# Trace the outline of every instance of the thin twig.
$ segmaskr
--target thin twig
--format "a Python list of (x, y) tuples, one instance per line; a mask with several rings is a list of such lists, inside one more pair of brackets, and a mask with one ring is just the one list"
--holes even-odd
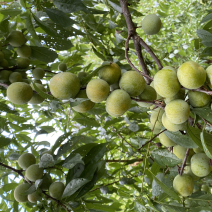
[(148, 103), (155, 105), (158, 107), (159, 107), (164, 110), (165, 106), (165, 104), (164, 103), (157, 100), (150, 101), (142, 100), (135, 98), (131, 97), (131, 99), (137, 102), (141, 102)]
[(24, 178), (24, 176), (22, 172), (25, 170), (20, 169), (22, 170), (18, 170), (7, 165), (0, 162), (0, 166), (2, 166), (13, 171), (17, 173)]
[(179, 174), (182, 175), (183, 174), (184, 166), (185, 168), (187, 158), (189, 154), (189, 150), (191, 149), (188, 148), (185, 155), (181, 169)]
[(208, 95), (212, 95), (212, 91), (209, 91), (204, 88), (204, 89), (199, 88), (197, 89), (190, 89), (182, 87), (181, 88), (183, 89), (193, 91), (198, 91), (204, 93), (206, 93)]

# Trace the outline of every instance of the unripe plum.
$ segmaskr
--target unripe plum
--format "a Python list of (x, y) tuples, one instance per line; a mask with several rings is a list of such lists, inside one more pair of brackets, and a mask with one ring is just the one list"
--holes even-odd
[(56, 199), (60, 199), (62, 197), (63, 193), (63, 192), (65, 188), (64, 184), (61, 182), (55, 182), (51, 184), (49, 188), (49, 192), (50, 196)]
[(210, 190), (208, 185), (202, 185), (201, 190), (202, 191), (209, 192)]
[(163, 69), (168, 69), (174, 71), (176, 74), (177, 72), (178, 71), (174, 68), (170, 66), (164, 66)]
[(191, 159), (191, 169), (194, 174), (199, 177), (204, 177), (208, 175), (211, 171), (211, 167), (209, 163), (209, 159), (206, 155), (205, 153), (198, 153), (194, 155), (193, 155)]
[(4, 58), (4, 54), (1, 50), (0, 53), (0, 61), (1, 63)]
[(35, 203), (41, 199), (41, 193), (39, 193), (36, 191), (34, 192), (33, 193), (28, 195), (28, 201), (32, 203)]
[(188, 103), (183, 100), (179, 99), (177, 99), (168, 103), (165, 108), (165, 112), (168, 120), (173, 123), (176, 124), (181, 124), (187, 121), (189, 117), (190, 112), (190, 108)]
[(105, 100), (108, 96), (110, 91), (110, 87), (108, 83), (105, 81), (101, 79), (92, 79), (87, 85), (86, 89), (86, 93), (88, 97), (92, 102), (99, 103)]
[(176, 143), (172, 141), (172, 140), (167, 137), (165, 133), (161, 133), (159, 136), (159, 139), (161, 143), (162, 144), (166, 147), (169, 147), (177, 145), (176, 144)]
[[(156, 100), (161, 99), (163, 99), (163, 97), (161, 96), (156, 92), (157, 95)], [(155, 90), (154, 86), (154, 82), (153, 80), (150, 84), (150, 86), (154, 88)]]
[(22, 75), (18, 72), (14, 72), (10, 74), (9, 79), (10, 83), (18, 82), (22, 82)]
[(189, 103), (194, 107), (203, 107), (209, 104), (211, 99), (211, 96), (210, 96), (205, 93), (204, 93), (197, 91), (188, 91)]
[(184, 100), (185, 98), (185, 89), (180, 89), (178, 93), (172, 97), (166, 98), (165, 99), (165, 103), (167, 104), (172, 101), (177, 99), (181, 99)]
[(173, 147), (173, 152), (179, 159), (183, 160), (185, 156), (187, 150), (188, 149), (179, 145), (177, 145)]
[(182, 175), (178, 175), (174, 178), (173, 185), (174, 188), (181, 196), (186, 197), (192, 194), (193, 192), (194, 187), (194, 183), (192, 177), (190, 175), (184, 174), (181, 176)]
[(154, 110), (153, 110), (150, 117), (150, 127), (153, 131), (154, 134), (156, 134), (160, 132), (161, 131), (162, 123), (162, 116), (164, 112), (162, 109), (158, 108)]
[(130, 96), (137, 96), (141, 94), (144, 90), (146, 85), (146, 82), (143, 76), (139, 73), (135, 71), (126, 71), (121, 77), (120, 82), (119, 80), (119, 85), (121, 89), (126, 91)]
[(206, 70), (207, 78), (209, 81), (209, 87), (212, 88), (212, 65), (210, 65)]
[(9, 85), (9, 87), (7, 89), (7, 96), (10, 101), (15, 104), (24, 104), (28, 102), (32, 97), (33, 93), (33, 91), (30, 85), (24, 82), (16, 82)]
[(31, 47), (26, 45), (23, 45), (17, 48), (17, 54), (21, 57), (30, 57), (31, 53)]
[(144, 30), (145, 34), (152, 35), (156, 34), (160, 31), (162, 24), (162, 23), (159, 17), (155, 14), (150, 14), (146, 16), (145, 17), (142, 21), (142, 29)]
[(32, 72), (32, 74), (35, 80), (39, 80), (43, 78), (45, 74), (45, 71), (41, 68), (35, 68)]
[(19, 47), (23, 45), (24, 43), (25, 45), (26, 39), (23, 34), (22, 32), (18, 31), (13, 31), (8, 35), (7, 39), (10, 45), (14, 47)]
[[(33, 95), (31, 99), (29, 101), (30, 104), (39, 104), (43, 102), (44, 100), (44, 98), (37, 93), (33, 93)], [(46, 91), (46, 90), (42, 84), (36, 83), (35, 84), (38, 88), (44, 92)], [(33, 84), (30, 84), (30, 86), (31, 86), (33, 90), (35, 90)]]
[(30, 153), (26, 153), (22, 154), (18, 159), (18, 163), (19, 165), (22, 169), (26, 169), (30, 166), (36, 163), (36, 160), (34, 155)]
[(120, 89), (116, 89), (118, 90), (113, 91), (109, 96), (106, 101), (106, 111), (112, 116), (117, 117), (123, 115), (130, 107), (131, 103), (131, 99), (129, 95), (126, 91)]
[(0, 71), (0, 80), (4, 82), (8, 82), (9, 81), (9, 77), (12, 72), (12, 71), (7, 70), (4, 70)]
[(34, 164), (30, 166), (26, 169), (25, 175), (29, 180), (35, 182), (37, 180), (42, 178), (43, 174), (43, 168), (39, 168), (39, 165), (38, 164)]
[(23, 57), (19, 57), (19, 59), (18, 57), (16, 61), (18, 68), (23, 69), (28, 68), (30, 64), (30, 60), (27, 58)]
[(86, 73), (82, 71), (78, 73), (77, 76), (79, 79), (81, 83), (82, 79), (86, 77), (87, 75), (87, 73)]
[(22, 80), (23, 79), (25, 78), (26, 80), (27, 76), (27, 75), (25, 71), (18, 71), (18, 74), (19, 72), (22, 76)]
[(55, 75), (55, 76), (51, 78), (49, 87), (51, 92), (54, 97), (63, 100), (73, 98), (76, 96), (80, 89), (80, 82), (77, 76), (69, 72), (62, 72), (64, 73), (59, 73)]
[(16, 187), (14, 191), (14, 197), (17, 202), (27, 202), (28, 200), (28, 195), (23, 193), (26, 192), (31, 186), (30, 184), (26, 183), (22, 184), (21, 184)]
[(154, 79), (154, 87), (157, 93), (163, 97), (167, 98), (175, 96), (179, 91), (180, 89), (180, 84), (177, 78), (177, 74), (172, 70), (168, 69), (162, 69), (155, 74)]
[(111, 85), (119, 81), (119, 80), (121, 76), (121, 70), (119, 66), (115, 63), (111, 63), (110, 65), (106, 65), (102, 67), (99, 71), (99, 78), (106, 81), (109, 85)]
[(5, 59), (4, 59), (0, 62), (0, 66), (4, 68), (8, 68), (9, 66), (9, 64), (7, 60)]
[(188, 62), (183, 63), (179, 68), (177, 72), (178, 79), (181, 85), (188, 89), (196, 89), (200, 87), (205, 83), (206, 79), (206, 71), (197, 63), (192, 61), (188, 61)]
[(50, 175), (46, 173), (45, 173), (42, 179), (43, 180), (40, 186), (41, 189), (44, 190), (48, 190), (50, 185), (52, 184), (52, 179)]
[(58, 69), (61, 71), (65, 72), (67, 70), (67, 66), (66, 63), (61, 63), (58, 65)]
[(195, 148), (193, 148), (193, 151), (196, 153), (204, 153), (204, 151), (199, 147)]
[(185, 166), (184, 168), (184, 172), (182, 173), (190, 175), (194, 181), (200, 180), (199, 179), (199, 177), (194, 174), (193, 173), (191, 169), (191, 166)]

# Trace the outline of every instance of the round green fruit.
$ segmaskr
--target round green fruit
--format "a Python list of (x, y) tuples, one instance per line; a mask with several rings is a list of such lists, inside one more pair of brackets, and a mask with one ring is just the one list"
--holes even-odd
[(153, 35), (158, 33), (160, 31), (162, 24), (162, 23), (159, 17), (155, 14), (150, 14), (146, 16), (145, 17), (142, 21), (142, 29), (144, 30), (145, 34), (149, 35)]
[(199, 147), (195, 148), (193, 148), (193, 151), (196, 153), (204, 153), (204, 151)]
[(175, 145), (173, 148), (173, 152), (179, 159), (183, 160), (185, 156), (187, 150), (188, 149), (179, 145)]
[(135, 71), (127, 71), (122, 75), (120, 80), (119, 83), (120, 88), (125, 91), (131, 96), (137, 96), (141, 94), (144, 91), (146, 84), (144, 77), (139, 73)]
[(65, 188), (64, 184), (61, 182), (55, 182), (51, 184), (49, 188), (49, 192), (50, 196), (56, 199), (60, 199), (62, 197), (63, 193), (63, 192)]
[[(44, 98), (37, 93), (33, 93), (33, 95), (31, 99), (29, 101), (30, 104), (39, 104), (43, 102), (44, 100)], [(46, 90), (42, 84), (36, 83), (34, 84), (38, 87), (37, 88), (44, 92), (46, 91)], [(35, 90), (34, 85), (32, 84), (30, 84), (30, 85), (35, 92)]]
[(2, 62), (4, 58), (4, 54), (1, 50), (0, 52), (0, 62)]
[(66, 63), (61, 63), (58, 65), (58, 69), (61, 71), (65, 72), (67, 70), (67, 66)]
[(12, 72), (12, 71), (7, 70), (4, 70), (0, 71), (0, 80), (4, 82), (8, 82), (9, 81), (9, 77)]
[(210, 96), (205, 93), (200, 92), (196, 91), (188, 91), (189, 102), (191, 106), (192, 105), (194, 107), (203, 107), (207, 105), (209, 105), (211, 98), (211, 96)]
[(191, 166), (185, 166), (184, 168), (184, 172), (182, 173), (190, 175), (194, 181), (200, 180), (199, 179), (199, 177), (194, 174), (193, 173), (191, 169)]
[(161, 143), (162, 144), (166, 147), (171, 147), (176, 145), (176, 143), (174, 142), (166, 136), (166, 135), (164, 132), (159, 135), (159, 139)]
[[(156, 91), (157, 95), (156, 100), (161, 99), (163, 99), (162, 95), (161, 97)], [(154, 86), (154, 82), (153, 80), (150, 84), (150, 86), (154, 88), (155, 90)]]
[(26, 153), (22, 154), (18, 159), (18, 163), (19, 165), (22, 169), (26, 169), (30, 166), (36, 163), (36, 160), (34, 155), (30, 153)]
[(115, 63), (111, 63), (110, 65), (103, 66), (99, 71), (99, 78), (106, 81), (109, 85), (111, 85), (119, 81), (119, 80), (121, 76), (121, 70), (119, 66)]
[(181, 85), (186, 88), (189, 89), (196, 89), (200, 87), (205, 83), (206, 79), (206, 71), (197, 63), (192, 61), (188, 61), (188, 62), (183, 63), (179, 68), (177, 72), (178, 79)]
[(14, 72), (10, 74), (9, 79), (10, 83), (18, 82), (22, 82), (22, 75), (18, 72)]
[(30, 57), (31, 53), (31, 47), (26, 45), (22, 45), (22, 46), (17, 48), (17, 54), (21, 57)]
[(9, 64), (7, 60), (5, 59), (4, 59), (0, 62), (0, 66), (4, 68), (8, 68), (9, 66)]
[(77, 76), (79, 79), (81, 83), (82, 79), (84, 79), (87, 75), (87, 73), (86, 73), (82, 71), (78, 73)]
[(24, 82), (16, 82), (9, 85), (9, 87), (7, 89), (7, 96), (10, 101), (15, 104), (24, 104), (28, 102), (32, 97), (33, 93), (33, 91), (30, 85)]
[(18, 68), (23, 69), (28, 68), (30, 64), (30, 60), (27, 58), (23, 57), (19, 57), (18, 59), (17, 57), (16, 63)]
[(17, 202), (27, 202), (28, 200), (28, 195), (23, 193), (26, 192), (31, 186), (30, 184), (24, 183), (26, 184), (21, 184), (16, 187), (14, 191), (14, 197)]
[(171, 70), (175, 73), (177, 73), (177, 70), (174, 68), (170, 66), (167, 66), (163, 67), (163, 69), (167, 69)]
[(38, 164), (34, 164), (30, 166), (26, 169), (25, 175), (30, 181), (35, 182), (37, 180), (42, 178), (43, 176), (43, 168), (39, 168), (39, 165)]
[(10, 45), (14, 47), (19, 47), (23, 45), (24, 43), (25, 45), (26, 39), (23, 34), (22, 32), (18, 31), (13, 31), (8, 35), (7, 39)]
[(45, 71), (41, 68), (35, 68), (32, 72), (32, 74), (35, 80), (39, 80), (43, 78), (45, 74)]
[(41, 189), (44, 190), (48, 190), (50, 185), (52, 184), (52, 179), (50, 175), (50, 174), (45, 173), (42, 179), (43, 180), (40, 186)]
[(207, 78), (209, 82), (209, 87), (212, 88), (212, 65), (210, 65), (206, 70)]
[(35, 203), (41, 199), (41, 193), (39, 193), (36, 191), (34, 192), (33, 193), (28, 195), (28, 201), (32, 203)]
[(76, 96), (80, 89), (80, 82), (77, 76), (69, 72), (64, 72), (62, 73), (56, 74), (55, 76), (51, 78), (49, 88), (50, 86), (50, 91), (54, 97), (63, 100), (73, 98)]
[(185, 98), (185, 89), (180, 89), (178, 93), (172, 97), (166, 98), (165, 99), (165, 103), (167, 104), (172, 101), (177, 99), (181, 99), (184, 100)]
[(210, 191), (209, 186), (207, 185), (202, 185), (201, 187), (201, 191), (208, 192)]

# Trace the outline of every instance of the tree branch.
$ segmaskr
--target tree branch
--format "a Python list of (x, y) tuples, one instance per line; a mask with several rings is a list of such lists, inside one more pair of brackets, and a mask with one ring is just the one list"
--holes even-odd
[(181, 169), (179, 174), (182, 175), (183, 173), (184, 168), (186, 163), (187, 158), (189, 154), (189, 150), (191, 149), (188, 148), (185, 155)]
[(20, 169), (22, 170), (18, 170), (7, 165), (0, 162), (0, 166), (2, 166), (13, 171), (17, 173), (25, 179), (23, 173), (21, 173), (25, 170)]
[(140, 102), (149, 103), (161, 108), (162, 109), (164, 110), (165, 106), (165, 104), (157, 100), (149, 101), (144, 100), (140, 100), (136, 98), (131, 97), (131, 99), (137, 102)]

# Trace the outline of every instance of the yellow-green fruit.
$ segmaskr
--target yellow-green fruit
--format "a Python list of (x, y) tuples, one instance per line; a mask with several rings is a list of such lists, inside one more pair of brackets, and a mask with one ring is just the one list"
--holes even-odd
[(93, 79), (95, 80), (91, 80), (87, 85), (86, 89), (86, 93), (88, 97), (92, 102), (99, 103), (105, 100), (108, 96), (110, 91), (110, 87), (108, 83), (105, 81), (101, 79)]
[(25, 175), (29, 180), (35, 182), (37, 180), (42, 178), (43, 176), (43, 168), (39, 168), (39, 165), (38, 164), (34, 164), (30, 166), (26, 169)]
[(10, 101), (15, 104), (24, 104), (28, 102), (32, 97), (33, 93), (33, 91), (30, 85), (24, 82), (16, 82), (9, 85), (9, 87), (7, 89), (7, 96)]
[[(156, 91), (157, 95), (156, 100), (161, 99), (163, 99), (162, 95), (161, 97)], [(153, 80), (150, 84), (150, 86), (154, 88), (155, 90), (154, 86), (154, 82)]]
[(36, 163), (36, 160), (34, 155), (30, 153), (26, 153), (22, 154), (18, 159), (18, 163), (19, 165), (22, 169), (26, 169), (30, 166)]
[(119, 85), (121, 89), (126, 91), (130, 96), (137, 96), (141, 94), (144, 91), (146, 84), (144, 77), (139, 73), (135, 71), (126, 71), (121, 77), (120, 82), (119, 80)]
[(13, 31), (8, 35), (7, 39), (10, 45), (14, 47), (19, 47), (23, 45), (24, 43), (25, 45), (26, 39), (23, 34), (22, 32), (18, 31)]
[(35, 80), (39, 80), (43, 78), (45, 74), (45, 71), (41, 68), (35, 68), (32, 72), (32, 74), (35, 79)]
[(191, 171), (191, 166), (185, 166), (184, 168), (184, 172), (182, 173), (190, 175), (194, 181), (200, 180), (199, 179), (199, 177), (193, 174), (192, 169)]
[(176, 132), (180, 130), (186, 130), (187, 128), (187, 121), (181, 124), (175, 124), (169, 121), (169, 120), (166, 115), (166, 113), (164, 113), (162, 117), (162, 123), (164, 127), (168, 130), (172, 132)]
[(194, 183), (192, 177), (190, 175), (184, 174), (181, 176), (182, 175), (178, 175), (174, 178), (173, 185), (174, 188), (181, 196), (186, 197), (192, 194), (193, 192), (194, 187)]
[(173, 71), (169, 69), (163, 69), (159, 71), (158, 71), (155, 76), (154, 79), (154, 87), (157, 93), (163, 97), (167, 98), (175, 96), (179, 91), (180, 89), (180, 84), (177, 78), (177, 74)]
[(9, 79), (10, 83), (18, 82), (22, 82), (22, 75), (18, 72), (14, 72), (10, 74)]
[(51, 78), (49, 87), (51, 92), (54, 97), (63, 100), (73, 98), (76, 96), (80, 89), (80, 82), (77, 76), (69, 72), (63, 72), (65, 73), (60, 73)]
[(179, 145), (177, 145), (173, 147), (173, 152), (178, 158), (183, 160), (185, 156), (187, 150), (188, 149)]
[(183, 63), (179, 68), (177, 72), (178, 79), (181, 85), (186, 88), (191, 89), (196, 89), (200, 87), (205, 83), (206, 79), (206, 71), (197, 63), (192, 61), (188, 61), (188, 62)]
[(26, 72), (22, 71), (19, 71), (21, 72), (17, 72), (21, 74), (23, 80), (25, 78), (26, 80), (27, 76)]
[(174, 96), (173, 97), (165, 98), (165, 103), (167, 104), (172, 101), (176, 99), (180, 99), (184, 100), (185, 98), (185, 89), (180, 89), (178, 93)]
[(146, 16), (145, 17), (142, 21), (142, 29), (144, 30), (145, 34), (152, 35), (156, 34), (160, 31), (162, 24), (162, 23), (159, 17), (155, 14), (150, 14)]
[(131, 99), (128, 93), (123, 90), (119, 89), (113, 91), (109, 96), (106, 101), (106, 111), (112, 116), (117, 117), (123, 115), (130, 107), (131, 103)]
[(118, 82), (121, 76), (121, 70), (119, 66), (115, 63), (111, 63), (110, 65), (103, 66), (99, 71), (99, 78), (104, 80), (110, 85), (114, 84), (114, 83)]
[(172, 141), (172, 140), (167, 137), (165, 133), (161, 133), (159, 136), (159, 139), (161, 143), (162, 144), (166, 147), (169, 147), (177, 145), (176, 144), (176, 143)]
[(177, 70), (174, 68), (170, 66), (166, 66), (162, 68), (164, 69), (168, 69), (174, 71), (174, 73), (177, 73)]
[(209, 82), (209, 87), (212, 88), (212, 65), (210, 65), (206, 70), (207, 78)]
[(183, 100), (179, 99), (175, 100), (174, 100), (168, 103), (165, 108), (165, 112), (168, 120), (173, 123), (176, 124), (181, 124), (188, 120), (190, 112), (190, 108), (188, 103)]
[(32, 203), (35, 203), (41, 199), (41, 193), (39, 193), (36, 191), (34, 192), (33, 193), (28, 195), (28, 201)]
[(111, 85), (110, 86), (110, 91), (113, 91), (117, 89), (120, 89), (119, 84), (119, 82), (115, 83)]
[(31, 47), (26, 45), (22, 45), (22, 46), (17, 48), (17, 54), (21, 57), (30, 57), (31, 53)]
[(21, 184), (16, 187), (14, 191), (14, 197), (17, 202), (27, 202), (28, 200), (28, 195), (23, 193), (26, 192), (31, 186), (30, 184), (24, 183), (26, 184)]
[[(86, 112), (94, 107), (95, 103), (89, 100), (85, 100), (87, 101), (84, 101), (76, 106), (73, 107), (74, 110), (81, 113), (85, 113)], [(88, 98), (86, 92), (86, 90), (80, 90), (76, 97), (74, 98)]]
[[(146, 85), (144, 91), (138, 96), (140, 100), (151, 101), (156, 100), (157, 96), (157, 94), (154, 88), (149, 85)], [(142, 107), (148, 107), (152, 105), (151, 103), (139, 102), (137, 102), (138, 105)]]
[(193, 155), (191, 159), (191, 169), (194, 174), (199, 177), (204, 177), (208, 175), (211, 171), (211, 166), (209, 164), (209, 159), (206, 155), (205, 153), (198, 153), (194, 155)]
[(20, 57), (18, 59), (17, 57), (16, 64), (17, 62), (17, 67), (23, 69), (28, 68), (30, 64), (30, 60), (28, 58)]
[(62, 196), (63, 192), (65, 188), (64, 184), (61, 182), (55, 182), (51, 184), (49, 188), (49, 192), (50, 196), (56, 199), (60, 199)]
[(59, 70), (64, 72), (65, 71), (67, 70), (67, 67), (66, 63), (60, 63), (58, 66), (58, 68)]
[(4, 59), (0, 62), (0, 66), (4, 68), (8, 68), (9, 64), (7, 60), (5, 59)]
[(77, 76), (79, 79), (81, 83), (82, 79), (86, 77), (87, 75), (87, 73), (86, 73), (82, 71), (78, 73)]
[[(44, 100), (43, 96), (42, 98), (38, 93), (33, 93), (33, 95), (29, 102), (31, 104), (39, 104), (43, 102)], [(36, 85), (38, 89), (42, 90), (44, 93), (46, 90), (43, 85), (39, 84), (40, 83), (35, 83), (35, 85)], [(33, 84), (29, 85), (31, 86), (33, 90), (35, 90)]]
[(205, 93), (200, 92), (196, 91), (189, 91), (188, 94), (190, 106), (191, 104), (194, 107), (203, 107), (209, 104), (211, 99), (211, 96), (210, 96)]
[(202, 191), (209, 192), (210, 190), (208, 185), (202, 185), (201, 190)]
[(46, 173), (45, 173), (42, 179), (43, 180), (40, 186), (41, 189), (44, 190), (48, 190), (50, 185), (52, 184), (52, 179), (50, 175)]
[(4, 58), (4, 54), (1, 50), (0, 53), (0, 61), (1, 63)]
[(199, 147), (195, 148), (193, 148), (193, 151), (196, 153), (204, 153), (204, 151)]
[(156, 134), (160, 132), (161, 131), (162, 123), (162, 115), (163, 117), (164, 110), (160, 109), (162, 108), (156, 108), (158, 109), (153, 110), (150, 117), (150, 127), (153, 131), (154, 134)]
[(0, 72), (0, 80), (4, 82), (8, 82), (9, 81), (9, 77), (12, 72), (13, 71), (3, 70), (1, 71)]

